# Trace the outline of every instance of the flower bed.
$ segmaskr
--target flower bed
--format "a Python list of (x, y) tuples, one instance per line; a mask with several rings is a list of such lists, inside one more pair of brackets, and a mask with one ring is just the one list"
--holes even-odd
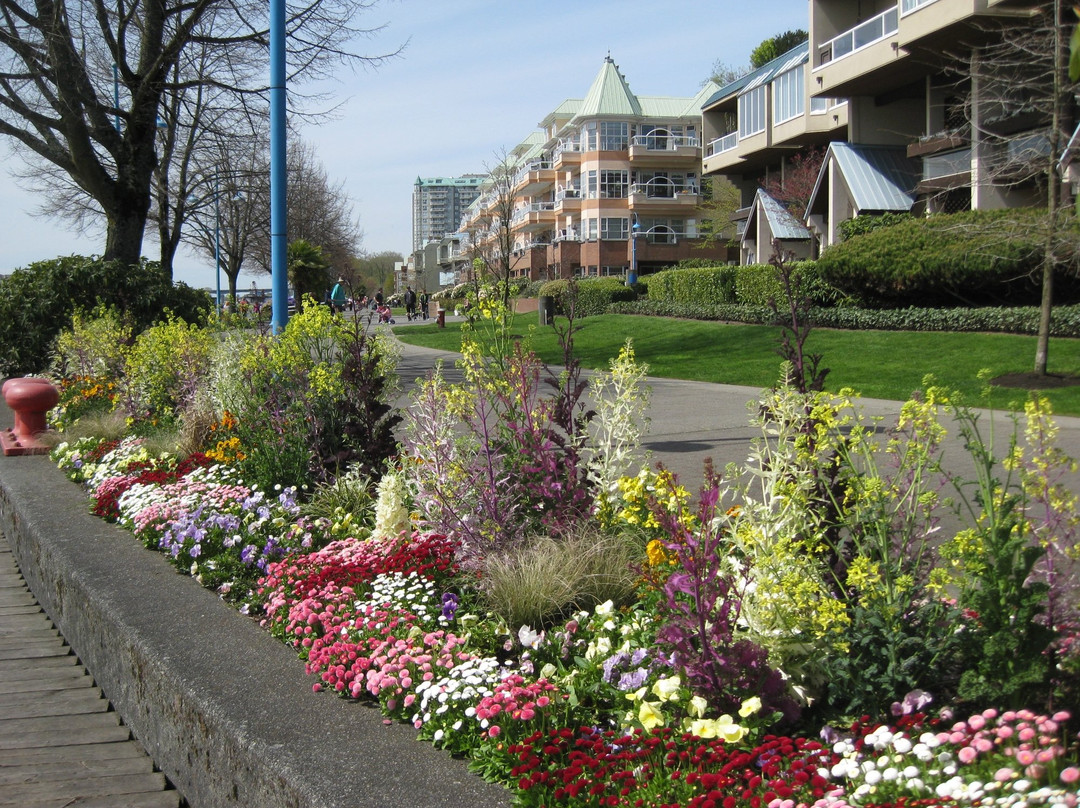
[[(643, 372), (629, 348), (593, 386), (588, 407), (571, 353), (550, 397), (542, 395), (544, 370), (527, 351), (504, 340), (498, 304), (485, 305), (463, 363), (466, 382), (450, 386), (437, 373), (418, 387), (392, 464), (373, 460), (385, 439), (386, 353), (342, 331), (341, 321), (314, 310), (275, 345), (256, 344), (227, 359), (209, 357), (205, 384), (215, 407), (193, 451), (158, 452), (152, 435), (83, 439), (59, 445), (52, 455), (71, 477), (87, 486), (96, 513), (115, 520), (296, 649), (318, 690), (378, 703), (388, 721), (409, 722), (424, 741), (469, 758), (476, 773), (514, 789), (517, 804), (662, 806), (1077, 805), (1077, 735), (1067, 726), (1077, 697), (1076, 589), (1071, 578), (1078, 511), (1060, 481), (1076, 464), (1056, 451), (1046, 402), (1033, 399), (1013, 451), (1001, 462), (984, 447), (976, 415), (934, 386), (905, 405), (899, 422), (883, 440), (850, 398), (782, 389), (762, 395), (760, 440), (734, 485), (711, 473), (696, 499), (663, 470), (628, 473), (647, 398)], [(976, 466), (974, 488), (940, 468), (943, 410), (964, 434)], [(284, 411), (320, 413), (337, 427), (309, 424), (290, 436), (259, 401), (280, 401)], [(967, 526), (947, 537), (937, 533), (946, 490), (971, 509)], [(288, 486), (280, 475), (303, 467), (310, 490)], [(195, 398), (162, 405), (194, 422)], [(117, 401), (147, 401), (119, 379)], [(281, 380), (304, 382), (286, 406)], [(288, 463), (265, 450), (281, 446)]]

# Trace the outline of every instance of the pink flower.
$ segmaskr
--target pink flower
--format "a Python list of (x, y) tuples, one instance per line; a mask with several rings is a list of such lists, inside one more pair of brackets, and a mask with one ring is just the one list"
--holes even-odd
[(984, 728), (986, 722), (982, 715), (972, 715), (968, 721), (969, 728), (974, 731), (978, 731)]
[(1029, 750), (1021, 750), (1017, 752), (1016, 757), (1017, 763), (1022, 766), (1027, 766), (1035, 762), (1035, 754)]
[(500, 726), (496, 725), (492, 725), (487, 731), (488, 736), (492, 738), (498, 737), (501, 732)]
[(1062, 782), (1070, 785), (1080, 781), (1080, 768), (1074, 766), (1070, 766), (1061, 771), (1060, 778)]
[(973, 740), (973, 745), (980, 753), (987, 753), (993, 749), (993, 743), (987, 738), (983, 737), (979, 737)]
[(960, 749), (957, 754), (959, 761), (964, 764), (969, 764), (975, 760), (977, 756), (977, 751), (972, 747), (968, 746)]
[(994, 775), (994, 779), (998, 782), (1007, 782), (1015, 777), (1015, 772), (1010, 768), (1004, 767), (997, 770)]

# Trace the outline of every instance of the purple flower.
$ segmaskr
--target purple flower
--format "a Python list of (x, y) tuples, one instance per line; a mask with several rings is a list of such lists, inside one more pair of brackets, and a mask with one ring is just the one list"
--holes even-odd
[(618, 689), (624, 691), (636, 691), (644, 685), (649, 673), (646, 668), (637, 668), (636, 670), (630, 671), (622, 674), (617, 685)]
[(449, 621), (454, 619), (459, 603), (458, 597), (455, 593), (447, 592), (442, 595), (442, 614), (443, 618)]

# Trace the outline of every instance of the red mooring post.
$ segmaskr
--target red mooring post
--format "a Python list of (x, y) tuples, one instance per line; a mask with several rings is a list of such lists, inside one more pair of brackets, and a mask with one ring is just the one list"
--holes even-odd
[(15, 414), (15, 428), (0, 430), (0, 441), (4, 455), (26, 455), (47, 454), (50, 449), (38, 440), (37, 436), (46, 430), (46, 414), (59, 402), (59, 392), (49, 380), (36, 377), (9, 378), (3, 385), (2, 393), (6, 403)]

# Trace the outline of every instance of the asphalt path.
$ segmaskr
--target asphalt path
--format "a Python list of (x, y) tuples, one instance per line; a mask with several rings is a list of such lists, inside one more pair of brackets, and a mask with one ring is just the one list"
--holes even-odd
[[(763, 392), (760, 388), (650, 377), (649, 429), (643, 440), (642, 449), (649, 454), (641, 458), (641, 463), (660, 463), (675, 473), (687, 489), (696, 490), (703, 480), (705, 460), (710, 457), (716, 470), (723, 470), (730, 462), (744, 467), (753, 441), (762, 436), (761, 429), (752, 425), (752, 417)], [(426, 375), (439, 361), (443, 361), (444, 377), (460, 381), (461, 375), (453, 365), (458, 354), (409, 345), (398, 340), (401, 350), (399, 370), (404, 395), (398, 405), (408, 404), (408, 393), (416, 380)], [(1001, 458), (1008, 450), (1015, 426), (1008, 413), (979, 410), (979, 428), (987, 440), (992, 436), (995, 453)], [(944, 424), (950, 436), (944, 446), (943, 465), (963, 479), (972, 479), (973, 463), (963, 446), (956, 426), (945, 417)], [(894, 427), (900, 414), (901, 402), (873, 399), (859, 399), (859, 406), (868, 418), (879, 418), (878, 429), (883, 438)], [(1080, 459), (1080, 418), (1059, 416), (1054, 419), (1058, 429), (1057, 446), (1071, 457)], [(1063, 482), (1080, 496), (1080, 472), (1065, 474)], [(410, 324), (403, 318), (397, 318), (397, 326)]]

